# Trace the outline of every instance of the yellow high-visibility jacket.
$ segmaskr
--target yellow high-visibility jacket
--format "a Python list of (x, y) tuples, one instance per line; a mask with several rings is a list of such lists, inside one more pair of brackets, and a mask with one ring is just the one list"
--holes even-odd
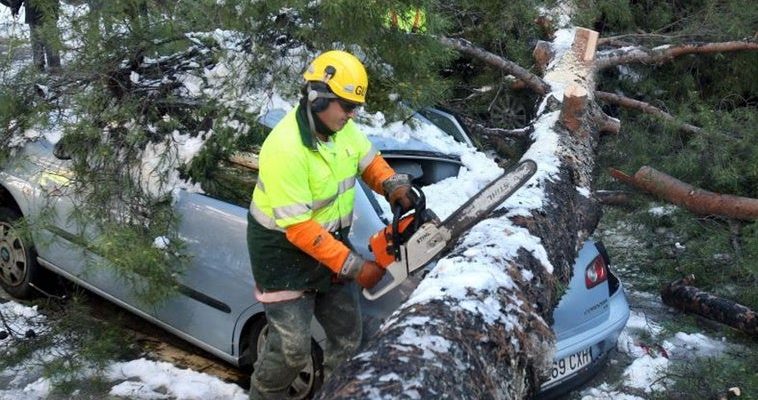
[(298, 107), (286, 115), (275, 127), (263, 143), (259, 156), (259, 176), (251, 200), (248, 234), (248, 242), (254, 275), (257, 283), (264, 291), (306, 289), (323, 289), (332, 273), (338, 273), (350, 251), (345, 244), (352, 219), (357, 177), (361, 176), (373, 190), (382, 193), (381, 183), (394, 173), (365, 136), (351, 120), (326, 143), (317, 140), (311, 133), (303, 110)]

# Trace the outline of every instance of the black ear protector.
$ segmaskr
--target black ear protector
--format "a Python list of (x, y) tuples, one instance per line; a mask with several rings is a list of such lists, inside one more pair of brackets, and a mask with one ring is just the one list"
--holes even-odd
[(324, 96), (328, 91), (325, 84), (317, 82), (309, 83), (309, 87), (307, 97), (310, 104), (310, 108), (312, 112), (317, 113), (321, 112), (327, 109), (329, 105), (331, 99)]
[(312, 112), (317, 113), (324, 111), (329, 105), (330, 101), (336, 97), (325, 83), (319, 82), (309, 82), (308, 84), (307, 99), (310, 104), (310, 108)]

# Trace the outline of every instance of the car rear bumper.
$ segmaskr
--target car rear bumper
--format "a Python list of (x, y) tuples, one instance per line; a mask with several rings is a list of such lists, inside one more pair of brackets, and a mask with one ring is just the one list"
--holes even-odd
[(571, 336), (557, 342), (554, 359), (558, 360), (588, 348), (592, 348), (592, 361), (581, 369), (572, 374), (541, 388), (536, 398), (541, 399), (550, 399), (566, 393), (590, 379), (604, 366), (610, 352), (615, 349), (619, 335), (625, 326), (631, 311), (622, 285), (617, 290), (609, 299), (609, 316), (606, 321), (578, 335)]

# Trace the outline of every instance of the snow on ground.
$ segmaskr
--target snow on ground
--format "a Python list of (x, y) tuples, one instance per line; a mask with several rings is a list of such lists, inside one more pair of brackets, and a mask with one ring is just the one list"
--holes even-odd
[[(619, 339), (617, 350), (629, 356), (632, 362), (624, 368), (621, 382), (605, 383), (581, 390), (582, 400), (602, 400), (609, 399), (635, 400), (641, 398), (623, 392), (624, 388), (635, 388), (647, 393), (663, 389), (665, 375), (671, 363), (692, 361), (702, 357), (714, 357), (723, 354), (727, 346), (723, 339), (714, 339), (700, 333), (691, 334), (679, 332), (671, 336), (660, 337), (662, 330), (659, 324), (640, 312), (634, 310)], [(179, 400), (224, 399), (247, 399), (247, 393), (236, 384), (226, 383), (215, 377), (204, 373), (176, 367), (169, 363), (140, 359), (123, 362), (112, 362), (103, 375), (110, 387), (108, 395), (132, 399), (175, 399)], [(14, 367), (0, 371), (0, 400), (38, 400), (48, 398), (52, 389), (52, 382), (42, 376), (41, 362), (53, 356), (55, 349), (47, 349), (36, 354), (33, 358)], [(0, 340), (0, 354), (12, 354), (14, 340), (22, 340), (25, 333), (30, 329), (40, 333), (48, 328), (46, 320), (34, 307), (28, 307), (12, 301), (0, 304), (0, 311), (9, 325), (0, 327), (0, 331), (11, 331), (17, 339), (8, 338)], [(417, 346), (422, 342), (431, 341), (435, 349), (444, 349), (447, 345), (443, 338), (419, 338), (414, 331), (410, 330), (405, 334), (403, 344)]]
[[(725, 353), (728, 345), (724, 338), (714, 339), (700, 333), (691, 334), (680, 332), (671, 335), (665, 333), (661, 326), (655, 319), (661, 316), (651, 315), (633, 309), (626, 326), (619, 337), (617, 350), (631, 359), (631, 363), (625, 366), (619, 382), (604, 382), (594, 387), (585, 388), (581, 392), (581, 400), (641, 399), (641, 397), (625, 393), (625, 389), (632, 389), (646, 393), (665, 392), (665, 385), (669, 382), (667, 375), (669, 369), (674, 363), (693, 362), (700, 358), (717, 357)], [(648, 293), (632, 292), (629, 299), (653, 297)]]
[[(178, 368), (169, 363), (139, 359), (131, 361), (112, 363), (105, 372), (105, 377), (111, 384), (110, 395), (133, 399), (178, 399), (195, 400), (218, 399), (248, 399), (247, 392), (237, 385), (228, 383), (210, 375), (186, 369)], [(42, 364), (47, 360), (54, 358), (58, 349), (50, 348), (39, 350), (27, 360), (13, 367), (0, 371), (0, 400), (35, 400), (48, 398), (53, 386), (50, 379), (43, 377)], [(48, 328), (45, 317), (39, 313), (36, 307), (28, 307), (12, 301), (0, 304), (0, 311), (6, 322), (0, 325), (0, 330), (13, 335), (0, 340), (0, 355), (7, 356), (13, 354), (15, 344), (19, 341), (23, 341), (29, 330), (41, 334)], [(84, 375), (92, 372), (84, 371)]]

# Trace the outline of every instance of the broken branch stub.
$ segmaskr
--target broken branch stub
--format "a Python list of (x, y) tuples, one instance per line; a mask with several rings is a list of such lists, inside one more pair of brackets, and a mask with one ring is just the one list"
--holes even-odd
[(555, 52), (549, 42), (542, 41), (538, 41), (533, 52), (533, 57), (535, 60), (535, 65), (540, 72), (544, 72), (548, 66), (555, 56)]

